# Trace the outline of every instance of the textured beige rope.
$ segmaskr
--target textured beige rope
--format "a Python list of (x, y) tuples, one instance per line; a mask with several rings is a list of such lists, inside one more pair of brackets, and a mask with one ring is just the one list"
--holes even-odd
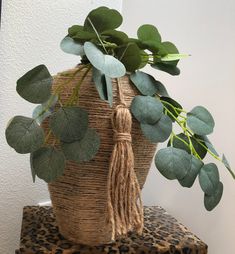
[(115, 236), (127, 234), (129, 230), (136, 230), (137, 233), (141, 234), (143, 229), (143, 208), (141, 200), (141, 190), (134, 169), (134, 154), (133, 154), (131, 133), (132, 125), (132, 117), (128, 107), (126, 105), (122, 91), (121, 84), (121, 80), (117, 79), (118, 87), (118, 91), (120, 100), (120, 104), (114, 109), (112, 116), (112, 124), (114, 135), (114, 142), (115, 142), (110, 162), (108, 180), (108, 211), (109, 221), (112, 227), (112, 239), (115, 239)]
[[(112, 124), (110, 120), (113, 110), (107, 102), (100, 100), (95, 85), (92, 80), (92, 72), (89, 72), (80, 88), (78, 105), (86, 110), (89, 114), (89, 127), (95, 129), (99, 134), (101, 143), (100, 148), (97, 154), (91, 161), (78, 164), (72, 161), (67, 161), (64, 174), (56, 181), (49, 184), (50, 194), (57, 223), (60, 232), (65, 238), (77, 243), (92, 245), (108, 244), (111, 240), (111, 223), (107, 223), (108, 212), (107, 205), (107, 189), (109, 169), (109, 163), (113, 148), (114, 141)], [(142, 188), (144, 184), (156, 149), (156, 145), (149, 142), (142, 134), (139, 123), (133, 118), (132, 121), (132, 148), (134, 153), (135, 161), (134, 165), (140, 188)], [(72, 94), (75, 88), (86, 70), (85, 68), (74, 77), (74, 73), (77, 72), (77, 68), (57, 74), (55, 77), (53, 85), (53, 90), (66, 84), (60, 98), (61, 102), (64, 104)], [(124, 76), (121, 80), (122, 92), (125, 98), (125, 103), (129, 108), (134, 97), (139, 94), (138, 90), (131, 84), (128, 76)], [(113, 95), (113, 102), (115, 106), (120, 104), (120, 98), (118, 90), (117, 81), (112, 79)], [(43, 124), (46, 134), (49, 130), (49, 122), (47, 119)], [(48, 141), (51, 145), (54, 140), (52, 134)], [(116, 140), (121, 139), (121, 134), (116, 134)]]

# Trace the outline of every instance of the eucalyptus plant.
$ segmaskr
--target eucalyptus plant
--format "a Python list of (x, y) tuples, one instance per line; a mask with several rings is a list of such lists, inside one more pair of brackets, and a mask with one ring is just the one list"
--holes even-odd
[[(113, 100), (112, 87), (112, 78), (117, 78), (128, 75), (133, 86), (138, 89), (139, 93), (133, 100), (131, 106), (131, 112), (139, 123), (144, 136), (153, 143), (164, 142), (168, 140), (167, 147), (159, 150), (155, 157), (155, 164), (160, 173), (169, 180), (177, 180), (184, 187), (191, 188), (198, 176), (201, 188), (204, 193), (204, 204), (206, 209), (210, 211), (219, 203), (223, 192), (223, 185), (220, 180), (218, 168), (215, 163), (204, 163), (203, 160), (208, 153), (215, 159), (223, 163), (235, 180), (235, 176), (225, 156), (220, 157), (207, 136), (213, 132), (215, 123), (211, 114), (205, 107), (197, 106), (190, 111), (185, 110), (180, 104), (170, 96), (165, 86), (149, 74), (141, 70), (147, 65), (171, 75), (180, 75), (178, 64), (179, 60), (189, 55), (180, 54), (176, 46), (171, 42), (162, 40), (160, 33), (155, 26), (148, 24), (140, 26), (137, 32), (137, 38), (131, 38), (125, 33), (116, 29), (122, 24), (122, 16), (118, 11), (104, 7), (99, 7), (88, 14), (83, 25), (75, 25), (69, 28), (66, 37), (62, 40), (60, 45), (62, 50), (67, 53), (76, 55), (81, 57), (81, 63), (73, 76), (81, 75), (80, 79), (67, 101), (62, 103), (60, 99), (62, 93), (70, 83), (70, 81), (63, 84), (52, 90), (53, 79), (46, 66), (40, 65), (31, 70), (18, 80), (16, 90), (21, 97), (30, 102), (39, 105), (34, 109), (32, 117), (16, 116), (10, 121), (6, 129), (6, 138), (9, 145), (19, 153), (30, 153), (30, 158), (33, 180), (37, 176), (47, 182), (53, 181), (63, 174), (67, 159), (79, 163), (91, 160), (99, 150), (100, 138), (96, 131), (88, 127), (88, 113), (79, 106), (79, 89), (87, 74), (92, 71), (93, 81), (101, 100), (106, 101), (112, 107)], [(49, 130), (46, 136), (41, 125), (46, 118), (49, 122)], [(177, 124), (181, 129), (181, 133), (175, 133), (172, 128)], [(49, 138), (54, 138), (54, 144), (48, 144)]]

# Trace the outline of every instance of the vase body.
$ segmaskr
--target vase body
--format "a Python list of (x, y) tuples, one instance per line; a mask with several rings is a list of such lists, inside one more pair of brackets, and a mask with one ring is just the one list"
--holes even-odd
[[(66, 238), (74, 242), (91, 245), (96, 245), (111, 242), (111, 228), (107, 221), (107, 183), (110, 158), (114, 144), (113, 139), (113, 132), (111, 122), (112, 109), (107, 102), (101, 100), (92, 80), (91, 70), (83, 82), (80, 88), (78, 105), (87, 111), (89, 115), (89, 128), (94, 128), (98, 133), (101, 141), (99, 151), (91, 161), (79, 164), (71, 161), (67, 162), (65, 171), (63, 176), (59, 178), (54, 182), (49, 184), (49, 191), (53, 207), (60, 233)], [(132, 143), (135, 161), (135, 170), (141, 189), (145, 182), (152, 160), (157, 145), (151, 143), (142, 135), (139, 123), (133, 117), (132, 134)], [(77, 68), (55, 75), (53, 89), (59, 86), (63, 83), (68, 83), (70, 79), (72, 81), (64, 87), (64, 91), (61, 97), (62, 102), (66, 101), (81, 78), (83, 71), (77, 74), (75, 78), (71, 78)], [(132, 99), (138, 92), (130, 82), (128, 76), (121, 78), (121, 88), (127, 105), (130, 106)], [(119, 103), (119, 99), (116, 80), (113, 78), (113, 108)]]

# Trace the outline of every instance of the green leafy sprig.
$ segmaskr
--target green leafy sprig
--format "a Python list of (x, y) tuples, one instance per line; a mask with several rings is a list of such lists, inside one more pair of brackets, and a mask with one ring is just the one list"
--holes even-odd
[[(166, 72), (171, 75), (180, 75), (180, 70), (178, 66), (179, 60), (188, 56), (180, 53), (175, 45), (168, 41), (162, 41), (162, 37), (155, 26), (148, 24), (140, 26), (137, 32), (137, 38), (131, 38), (125, 33), (116, 29), (122, 24), (122, 16), (118, 11), (104, 7), (100, 7), (91, 11), (86, 18), (83, 25), (75, 25), (69, 28), (66, 37), (61, 41), (60, 46), (65, 53), (81, 56), (81, 63), (74, 73), (69, 75), (70, 79), (60, 85), (52, 91), (53, 79), (46, 66), (40, 65), (31, 70), (18, 80), (16, 89), (19, 95), (26, 100), (37, 105), (31, 118), (23, 116), (15, 116), (9, 123), (6, 129), (6, 137), (8, 144), (19, 153), (30, 153), (30, 161), (33, 180), (35, 181), (36, 176), (48, 182), (54, 181), (63, 174), (67, 159), (80, 163), (91, 160), (97, 153), (100, 143), (100, 139), (96, 131), (88, 126), (88, 113), (78, 105), (80, 88), (87, 75), (91, 70), (94, 83), (101, 100), (108, 102), (111, 108), (113, 103), (112, 78), (128, 75), (133, 86), (139, 91), (139, 95), (134, 98), (131, 105), (131, 112), (140, 124), (143, 135), (153, 143), (164, 142), (168, 140), (167, 147), (158, 151), (155, 157), (155, 164), (160, 173), (169, 180), (177, 180), (184, 187), (191, 188), (198, 176), (201, 188), (204, 193), (204, 204), (207, 210), (212, 210), (220, 201), (223, 191), (223, 185), (220, 180), (218, 168), (213, 162), (205, 164), (203, 160), (208, 153), (215, 159), (223, 163), (235, 180), (235, 176), (225, 156), (220, 157), (207, 136), (213, 132), (215, 123), (209, 111), (201, 106), (194, 107), (191, 111), (187, 111), (175, 100), (171, 98), (165, 86), (160, 81), (140, 70), (148, 65), (155, 69)], [(71, 85), (75, 77), (80, 77), (70, 97), (62, 104), (61, 95), (67, 87)], [(49, 125), (49, 131), (45, 134), (42, 125), (47, 118)], [(181, 132), (176, 134), (173, 129), (176, 124), (181, 128)]]

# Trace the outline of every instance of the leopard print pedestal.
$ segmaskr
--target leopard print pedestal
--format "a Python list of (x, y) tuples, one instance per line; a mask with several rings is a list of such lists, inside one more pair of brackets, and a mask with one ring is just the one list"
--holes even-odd
[(103, 253), (114, 254), (126, 253), (153, 254), (207, 254), (207, 245), (193, 234), (184, 226), (171, 216), (163, 209), (159, 207), (145, 207), (145, 226), (143, 236), (138, 236), (132, 232), (125, 238), (121, 238), (110, 244), (93, 247), (75, 244), (68, 241), (59, 233), (51, 207), (26, 206), (23, 211), (23, 216), (20, 249), (16, 251), (16, 254), (99, 254)]

